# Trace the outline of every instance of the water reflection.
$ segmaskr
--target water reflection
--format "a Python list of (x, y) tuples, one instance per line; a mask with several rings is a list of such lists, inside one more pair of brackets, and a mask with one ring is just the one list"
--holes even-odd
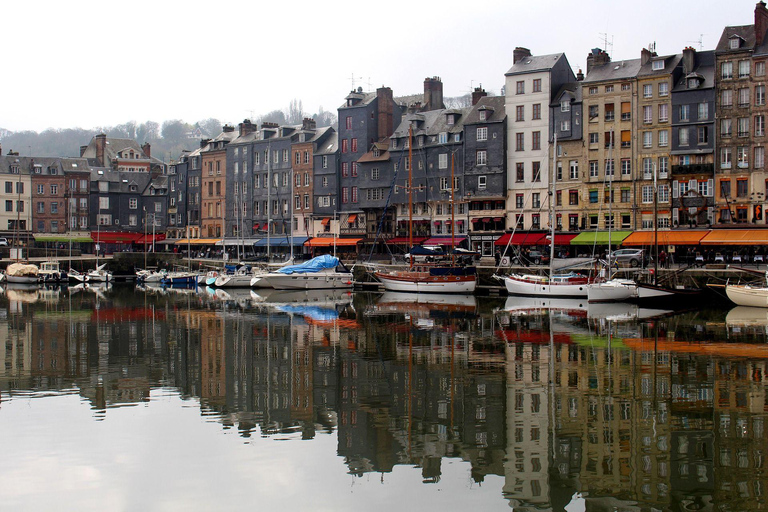
[(2, 399), (76, 392), (92, 406), (95, 420), (107, 417), (113, 408), (145, 403), (157, 389), (177, 389), (183, 399), (199, 400), (202, 414), (243, 438), (315, 439), (320, 433), (336, 433), (336, 451), (350, 475), (392, 474), (398, 466), (418, 466), (423, 484), (440, 482), (453, 459), (468, 463), (472, 483), (482, 483), (492, 476), (502, 479), (498, 503), (520, 510), (613, 510), (763, 509), (765, 436), (768, 315), (761, 309), (701, 310), (678, 313), (619, 305), (592, 305), (584, 302), (415, 296), (401, 293), (366, 294), (332, 291), (199, 290), (115, 287), (5, 289), (0, 304), (7, 328), (0, 329)]

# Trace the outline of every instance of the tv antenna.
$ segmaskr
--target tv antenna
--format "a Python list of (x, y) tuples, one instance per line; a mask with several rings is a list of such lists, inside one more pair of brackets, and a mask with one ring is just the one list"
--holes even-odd
[(614, 43), (613, 44), (614, 37), (612, 34), (610, 37), (610, 41), (609, 41), (607, 33), (599, 33), (602, 37), (603, 48), (609, 55), (612, 53), (613, 49)]
[(703, 36), (706, 34), (700, 34), (700, 36), (698, 40), (691, 41), (687, 41), (690, 43), (694, 43), (698, 45), (698, 49), (699, 51), (703, 51)]
[(356, 77), (353, 72), (350, 77), (351, 83), (351, 87), (354, 92), (356, 89), (356, 82), (357, 80), (361, 80), (364, 78), (362, 77)]

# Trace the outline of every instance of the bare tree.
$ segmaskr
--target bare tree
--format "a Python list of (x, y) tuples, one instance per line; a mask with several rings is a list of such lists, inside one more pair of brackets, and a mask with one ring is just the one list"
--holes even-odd
[(289, 104), (287, 120), (287, 124), (301, 124), (304, 117), (303, 108), (301, 100), (293, 99)]

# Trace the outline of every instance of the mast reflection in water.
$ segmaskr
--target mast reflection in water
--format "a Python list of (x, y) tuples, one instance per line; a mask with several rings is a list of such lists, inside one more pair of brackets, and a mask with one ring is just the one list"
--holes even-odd
[(552, 510), (619, 509), (624, 510), (765, 509), (767, 311), (741, 308), (684, 313), (553, 299), (480, 299), (470, 296), (435, 297), (397, 293), (357, 294), (341, 291), (188, 290), (84, 287), (5, 289), (0, 301), (7, 328), (0, 330), (1, 379), (0, 439), (7, 440), (0, 498), (9, 508), (55, 508), (63, 498), (76, 510), (216, 509), (253, 504), (291, 510), (326, 508), (337, 510), (445, 509)]

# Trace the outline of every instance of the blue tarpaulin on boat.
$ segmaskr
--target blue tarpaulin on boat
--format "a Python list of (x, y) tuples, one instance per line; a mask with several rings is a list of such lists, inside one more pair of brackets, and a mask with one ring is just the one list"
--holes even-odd
[(288, 305), (279, 307), (279, 310), (288, 313), (292, 313), (299, 314), (305, 317), (308, 317), (314, 320), (325, 321), (335, 320), (339, 318), (339, 314), (335, 309), (325, 308), (317, 306), (293, 306)]
[(339, 259), (330, 255), (325, 254), (311, 259), (303, 263), (279, 268), (277, 272), (290, 275), (296, 273), (315, 273), (322, 270), (336, 268), (339, 264)]

